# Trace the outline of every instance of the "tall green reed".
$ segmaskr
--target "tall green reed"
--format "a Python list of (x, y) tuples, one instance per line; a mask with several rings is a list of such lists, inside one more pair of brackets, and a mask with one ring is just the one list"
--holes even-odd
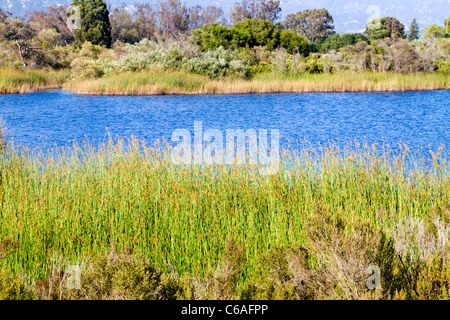
[(406, 146), (397, 154), (386, 147), (353, 144), (340, 149), (336, 144), (316, 149), (306, 144), (295, 150), (285, 150), (281, 157), (283, 164), (275, 175), (267, 176), (258, 175), (258, 165), (176, 165), (170, 162), (171, 147), (163, 142), (150, 146), (135, 139), (112, 139), (95, 147), (87, 142), (80, 145), (48, 152), (9, 146), (1, 156), (0, 215), (0, 237), (16, 240), (20, 245), (5, 262), (15, 270), (24, 269), (38, 277), (45, 276), (52, 257), (56, 254), (74, 262), (104, 251), (115, 243), (120, 249), (128, 246), (152, 259), (159, 269), (202, 274), (222, 260), (227, 237), (231, 236), (246, 246), (246, 258), (245, 277), (251, 277), (259, 257), (273, 246), (304, 242), (303, 229), (305, 220), (326, 211), (342, 217), (347, 221), (361, 220), (376, 226), (385, 218), (400, 220), (409, 217), (425, 217), (435, 207), (450, 200), (449, 162), (441, 148), (427, 160), (412, 153)]

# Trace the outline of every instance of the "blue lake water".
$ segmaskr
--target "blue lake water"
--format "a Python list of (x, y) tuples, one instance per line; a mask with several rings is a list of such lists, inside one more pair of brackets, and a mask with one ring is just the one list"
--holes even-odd
[(331, 93), (220, 95), (140, 96), (82, 96), (59, 90), (20, 95), (0, 95), (0, 114), (7, 126), (9, 135), (17, 144), (28, 145), (32, 148), (38, 145), (44, 149), (55, 146), (71, 145), (74, 139), (79, 142), (85, 139), (103, 141), (107, 138), (107, 132), (122, 137), (134, 136), (151, 144), (160, 138), (170, 141), (173, 130), (181, 128), (193, 131), (194, 121), (202, 121), (203, 129), (219, 129), (225, 135), (225, 129), (279, 129), (282, 147), (289, 143), (295, 147), (297, 140), (307, 140), (313, 145), (326, 144), (332, 141), (342, 144), (356, 139), (362, 143), (365, 139), (369, 144), (386, 142), (394, 145), (400, 142), (408, 143), (411, 149), (423, 147), (435, 150), (442, 144), (450, 146), (450, 90), (389, 93)]

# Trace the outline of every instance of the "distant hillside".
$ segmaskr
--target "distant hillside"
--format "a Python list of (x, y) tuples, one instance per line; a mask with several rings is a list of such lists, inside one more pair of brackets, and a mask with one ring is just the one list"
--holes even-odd
[[(283, 15), (306, 9), (317, 8), (325, 8), (329, 10), (335, 21), (336, 31), (340, 33), (347, 32), (355, 32), (364, 30), (366, 22), (371, 16), (379, 11), (381, 17), (386, 16), (393, 16), (397, 18), (408, 27), (410, 22), (413, 18), (417, 18), (420, 28), (434, 23), (442, 25), (444, 20), (450, 13), (450, 0), (401, 0), (397, 1), (385, 0), (377, 1), (376, 6), (372, 0), (283, 0), (282, 2)], [(23, 16), (28, 11), (41, 10), (51, 5), (62, 4), (68, 4), (72, 2), (71, 0), (0, 0), (0, 8), (7, 10), (18, 16)], [(227, 12), (229, 7), (233, 5), (235, 1), (186, 0), (186, 4), (193, 5), (199, 4), (203, 6), (210, 5), (214, 5), (222, 7)], [(119, 5), (124, 2), (131, 4), (137, 1), (115, 0), (108, 0), (112, 7)], [(141, 1), (136, 2), (145, 2), (156, 3), (157, 0)]]

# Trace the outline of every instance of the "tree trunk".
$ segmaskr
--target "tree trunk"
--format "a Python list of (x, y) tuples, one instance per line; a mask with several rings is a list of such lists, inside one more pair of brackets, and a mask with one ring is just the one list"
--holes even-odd
[(21, 45), (19, 43), (17, 39), (16, 42), (16, 43), (18, 47), (20, 56), (24, 67), (25, 68), (27, 67), (26, 63), (25, 63), (23, 54)]

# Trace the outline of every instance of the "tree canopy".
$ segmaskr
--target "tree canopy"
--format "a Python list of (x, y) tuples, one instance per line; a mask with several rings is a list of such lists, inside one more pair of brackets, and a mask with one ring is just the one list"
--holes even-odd
[(420, 30), (416, 19), (413, 19), (411, 23), (409, 31), (408, 36), (407, 38), (410, 40), (415, 40), (419, 38), (419, 34)]
[(316, 47), (317, 51), (322, 52), (327, 52), (331, 50), (338, 50), (341, 48), (358, 43), (360, 41), (369, 42), (368, 38), (365, 35), (357, 33), (358, 34), (346, 34), (341, 34), (343, 35), (335, 34), (331, 35), (327, 37), (323, 37), (317, 40)]
[(241, 2), (237, 2), (230, 10), (230, 19), (233, 24), (244, 21), (248, 19), (256, 19), (265, 20), (273, 22), (280, 18), (281, 11), (280, 2), (279, 0), (242, 0)]
[(283, 23), (284, 27), (293, 31), (305, 37), (312, 43), (316, 42), (318, 38), (327, 36), (335, 33), (334, 31), (333, 18), (326, 9), (315, 9), (311, 10), (306, 10), (292, 14), (287, 15)]
[(275, 25), (269, 21), (257, 19), (248, 19), (244, 21), (237, 23), (230, 28), (221, 25), (217, 23), (207, 26), (202, 29), (194, 30), (193, 36), (197, 45), (204, 51), (217, 49), (218, 47), (231, 48), (242, 48), (265, 47), (269, 50), (273, 50), (279, 47), (285, 48), (289, 53), (298, 52), (305, 56), (309, 55), (309, 48), (307, 40), (303, 37), (290, 30), (281, 30)]
[(78, 47), (84, 42), (88, 41), (95, 45), (100, 45), (109, 48), (111, 47), (111, 27), (109, 17), (109, 12), (106, 3), (102, 0), (73, 0), (72, 5), (76, 6), (80, 9), (81, 19), (81, 27), (74, 30), (75, 43)]
[(369, 39), (373, 40), (385, 38), (400, 38), (405, 39), (406, 37), (405, 30), (405, 26), (397, 19), (393, 17), (386, 17), (379, 19), (375, 19), (367, 24), (365, 33)]

